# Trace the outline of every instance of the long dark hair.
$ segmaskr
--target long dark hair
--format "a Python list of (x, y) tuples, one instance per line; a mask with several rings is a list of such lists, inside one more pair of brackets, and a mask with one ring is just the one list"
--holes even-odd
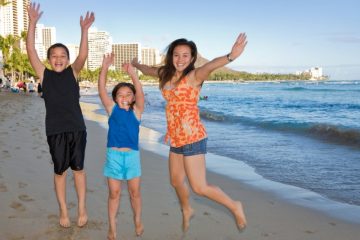
[[(128, 87), (133, 93), (135, 97), (136, 91), (136, 90), (133, 84), (125, 82), (121, 82), (117, 84), (114, 88), (112, 92), (112, 97), (114, 102), (116, 103), (116, 98), (117, 92), (120, 88), (124, 87)], [(133, 107), (136, 101), (133, 101), (130, 105), (130, 109), (133, 109)]]
[(163, 66), (159, 68), (159, 88), (162, 89), (167, 82), (171, 80), (171, 79), (175, 73), (176, 70), (173, 63), (173, 54), (175, 47), (179, 46), (180, 45), (184, 45), (189, 47), (191, 51), (191, 56), (193, 59), (189, 65), (183, 72), (183, 73), (177, 81), (181, 79), (185, 76), (191, 71), (195, 69), (195, 62), (197, 58), (197, 48), (194, 42), (193, 41), (189, 41), (185, 38), (181, 38), (174, 41), (167, 47), (167, 52), (164, 60), (164, 64)]
[(70, 58), (69, 54), (69, 50), (68, 49), (64, 44), (60, 43), (56, 43), (52, 45), (48, 48), (47, 53), (47, 59), (50, 59), (50, 55), (52, 50), (55, 48), (59, 47), (64, 49), (65, 50), (67, 54), (67, 58), (69, 59)]

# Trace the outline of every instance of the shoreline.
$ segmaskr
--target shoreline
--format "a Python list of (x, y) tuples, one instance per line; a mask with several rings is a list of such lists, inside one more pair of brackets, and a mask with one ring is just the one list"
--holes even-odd
[[(320, 212), (322, 214), (334, 217), (355, 224), (360, 224), (360, 206), (337, 201), (330, 199), (310, 190), (269, 180), (256, 173), (252, 167), (243, 162), (227, 157), (218, 155), (211, 153), (207, 153), (206, 161), (207, 165), (207, 171), (228, 179), (232, 179), (239, 184), (245, 184), (259, 191), (263, 191), (272, 195), (290, 204), (297, 205)], [(155, 153), (159, 151), (161, 156), (167, 158), (168, 150), (168, 146), (157, 141), (162, 134), (152, 129), (141, 126), (141, 132), (146, 132), (145, 137), (140, 136), (140, 146), (141, 148)], [(92, 120), (99, 123), (105, 129), (107, 129), (107, 117), (101, 114), (95, 113), (101, 106), (93, 103), (81, 102), (82, 107), (84, 111), (84, 115), (88, 120)]]
[[(45, 109), (43, 100), (39, 97), (0, 92), (0, 122), (0, 199), (0, 239), (8, 240), (28, 239), (105, 239), (107, 231), (107, 190), (106, 181), (102, 174), (102, 166), (106, 145), (106, 129), (100, 126), (98, 122), (106, 120), (106, 115), (97, 120), (93, 109), (82, 106), (88, 131), (88, 141), (85, 166), (88, 178), (87, 200), (89, 219), (88, 224), (83, 228), (76, 227), (76, 194), (72, 185), (71, 172), (68, 177), (68, 204), (72, 227), (68, 229), (58, 227), (58, 210), (52, 182), (53, 175), (51, 162), (45, 135), (44, 120)], [(235, 199), (239, 199), (243, 202), (248, 221), (248, 227), (244, 233), (238, 234), (233, 218), (227, 209), (204, 198), (191, 194), (191, 202), (195, 210), (195, 215), (189, 232), (184, 236), (181, 231), (181, 214), (175, 193), (169, 183), (166, 155), (169, 148), (157, 148), (156, 153), (141, 148), (143, 174), (142, 178), (143, 218), (145, 229), (142, 239), (258, 239), (281, 240), (297, 239), (326, 240), (339, 239), (356, 240), (360, 234), (359, 225), (328, 216), (318, 211), (290, 203), (269, 192), (259, 190), (254, 187), (209, 171), (207, 172), (209, 183), (214, 183)], [(132, 221), (132, 214), (125, 183), (118, 217), (119, 239), (135, 239)], [(141, 129), (141, 141), (151, 138), (152, 131)], [(94, 114), (89, 121), (87, 114)]]

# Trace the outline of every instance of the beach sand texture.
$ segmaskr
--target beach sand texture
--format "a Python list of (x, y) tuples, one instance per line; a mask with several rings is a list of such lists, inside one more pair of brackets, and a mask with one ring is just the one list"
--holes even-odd
[[(45, 115), (44, 101), (35, 95), (31, 96), (0, 91), (0, 240), (43, 239), (106, 239), (107, 229), (107, 191), (106, 180), (102, 174), (102, 167), (105, 154), (106, 138), (106, 130), (95, 121), (106, 121), (106, 117), (92, 113), (97, 105), (81, 104), (87, 120), (88, 141), (86, 153), (85, 167), (87, 174), (87, 204), (89, 219), (88, 223), (83, 229), (76, 226), (77, 203), (71, 172), (67, 175), (67, 199), (72, 226), (66, 230), (58, 225), (58, 209), (53, 184), (53, 168), (46, 140), (44, 123)], [(152, 152), (141, 150), (143, 176), (142, 180), (143, 218), (145, 231), (141, 239), (161, 240), (170, 239), (199, 239), (230, 240), (245, 239), (292, 240), (336, 240), (341, 239), (352, 240), (359, 239), (360, 233), (359, 224), (350, 223), (330, 217), (319, 212), (288, 203), (267, 192), (263, 192), (233, 180), (208, 172), (208, 181), (219, 186), (234, 199), (239, 199), (243, 202), (249, 225), (244, 233), (238, 233), (232, 215), (224, 208), (215, 203), (201, 197), (192, 195), (191, 200), (195, 213), (189, 232), (184, 235), (181, 230), (181, 214), (175, 193), (169, 183), (167, 160), (163, 157)], [(124, 184), (118, 218), (118, 239), (136, 239), (126, 185)], [(141, 129), (141, 139), (146, 138), (148, 133), (147, 129)]]

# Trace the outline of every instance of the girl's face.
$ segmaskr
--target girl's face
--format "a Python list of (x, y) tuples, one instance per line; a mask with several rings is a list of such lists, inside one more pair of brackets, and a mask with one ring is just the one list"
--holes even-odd
[(116, 102), (119, 106), (121, 108), (125, 109), (129, 109), (130, 105), (131, 104), (135, 101), (135, 97), (133, 91), (128, 87), (123, 87), (119, 88), (116, 94)]
[(53, 49), (52, 49), (50, 53), (50, 56), (48, 60), (52, 68), (55, 72), (61, 72), (68, 66), (69, 62), (69, 58), (65, 49), (61, 47), (57, 47)]
[(175, 68), (177, 72), (183, 72), (190, 64), (193, 59), (192, 55), (191, 54), (191, 50), (189, 46), (185, 45), (179, 45), (174, 48), (172, 60)]

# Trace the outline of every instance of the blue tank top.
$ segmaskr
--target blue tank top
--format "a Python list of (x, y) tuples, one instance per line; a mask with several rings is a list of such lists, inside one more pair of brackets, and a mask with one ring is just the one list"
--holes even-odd
[(130, 109), (127, 111), (120, 108), (116, 103), (113, 108), (112, 112), (108, 120), (109, 127), (107, 141), (107, 147), (130, 148), (134, 150), (138, 150), (139, 136), (139, 131), (140, 121), (136, 117), (134, 111)]

